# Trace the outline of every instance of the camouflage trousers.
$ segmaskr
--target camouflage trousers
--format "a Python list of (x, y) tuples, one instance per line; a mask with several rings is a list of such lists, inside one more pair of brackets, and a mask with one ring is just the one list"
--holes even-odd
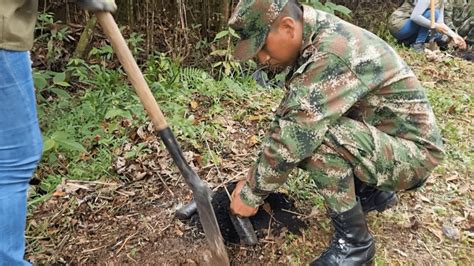
[(458, 31), (459, 35), (466, 38), (466, 41), (468, 41), (470, 45), (474, 44), (474, 17), (469, 17), (458, 29)]
[(368, 124), (345, 117), (341, 117), (336, 123), (330, 127), (322, 144), (313, 156), (300, 163), (299, 168), (308, 171), (320, 194), (325, 198), (326, 204), (332, 211), (339, 213), (351, 209), (356, 203), (356, 198), (354, 184), (354, 175), (364, 182), (381, 190), (397, 191), (417, 188), (423, 184), (435, 166), (430, 164), (427, 158), (427, 150), (418, 146), (414, 142), (389, 135)]

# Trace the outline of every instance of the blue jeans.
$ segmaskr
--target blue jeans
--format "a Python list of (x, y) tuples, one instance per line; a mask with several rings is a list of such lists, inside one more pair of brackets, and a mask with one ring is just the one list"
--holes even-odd
[[(428, 37), (430, 29), (420, 26), (414, 22), (410, 18), (404, 25), (398, 33), (394, 34), (394, 37), (401, 42), (409, 45), (414, 43), (418, 44), (422, 44), (427, 42)], [(422, 15), (429, 20), (431, 16), (429, 8)], [(438, 21), (439, 16), (440, 12), (437, 8), (435, 11), (435, 20)], [(435, 40), (440, 40), (442, 36), (440, 33), (436, 32), (435, 35)]]
[(42, 139), (39, 127), (36, 110), (36, 104), (29, 53), (4, 50), (0, 49), (0, 265), (30, 265), (24, 260), (25, 244), (25, 236), (27, 197), (27, 191), (30, 179), (41, 157), (42, 149)]

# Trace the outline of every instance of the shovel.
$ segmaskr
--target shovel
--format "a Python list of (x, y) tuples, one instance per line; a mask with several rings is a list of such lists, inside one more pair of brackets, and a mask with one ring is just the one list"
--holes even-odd
[(214, 211), (210, 201), (209, 188), (207, 184), (199, 178), (186, 162), (179, 146), (160, 109), (126, 43), (112, 15), (107, 12), (95, 12), (100, 24), (111, 43), (118, 58), (125, 70), (131, 83), (139, 97), (145, 109), (152, 121), (161, 138), (189, 187), (191, 188), (206, 238), (212, 254), (213, 265), (229, 265), (229, 260), (222, 236), (219, 229)]
[(435, 4), (436, 0), (430, 0), (430, 19), (431, 19), (429, 35), (429, 49), (433, 51), (436, 50), (435, 37), (436, 37), (435, 18), (436, 18), (435, 13)]

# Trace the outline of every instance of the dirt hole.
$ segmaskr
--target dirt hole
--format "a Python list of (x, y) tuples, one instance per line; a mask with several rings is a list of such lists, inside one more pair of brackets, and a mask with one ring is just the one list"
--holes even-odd
[[(258, 239), (263, 239), (268, 238), (273, 239), (289, 232), (296, 235), (301, 235), (301, 231), (307, 228), (308, 224), (297, 215), (298, 211), (294, 205), (294, 201), (289, 199), (288, 195), (281, 193), (276, 193), (268, 196), (265, 202), (256, 215), (250, 218)], [(226, 244), (240, 244), (240, 239), (230, 219), (228, 210), (230, 201), (226, 191), (223, 187), (217, 191), (214, 195), (212, 202), (218, 223), (223, 237)], [(201, 229), (202, 227), (197, 212), (188, 222), (192, 225), (194, 225)], [(235, 185), (228, 186), (228, 190), (231, 194)]]

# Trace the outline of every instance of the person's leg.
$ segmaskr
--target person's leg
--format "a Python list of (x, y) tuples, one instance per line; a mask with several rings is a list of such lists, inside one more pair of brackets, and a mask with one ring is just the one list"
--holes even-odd
[[(431, 28), (420, 27), (415, 41), (416, 44), (422, 44), (426, 43), (429, 35), (430, 29)], [(423, 16), (428, 19), (431, 20), (431, 13), (429, 9), (428, 9), (424, 12)], [(440, 13), (438, 9), (436, 9), (435, 12), (435, 21), (437, 21), (439, 17)], [(435, 35), (439, 38), (442, 36), (438, 34), (439, 35)], [(437, 32), (433, 33), (436, 34)]]
[(409, 45), (415, 42), (420, 26), (415, 23), (411, 20), (409, 19), (400, 30), (399, 32), (394, 34), (394, 36), (397, 40), (406, 45)]
[(0, 49), (0, 265), (29, 265), (24, 259), (25, 241), (26, 207), (27, 190), (29, 181), (41, 156), (42, 148), (42, 141), (37, 118), (35, 97), (31, 69), (31, 64), (28, 52), (14, 52)]
[(369, 233), (361, 204), (357, 199), (354, 189), (354, 178), (352, 167), (349, 162), (333, 149), (323, 143), (314, 155), (310, 158), (301, 163), (300, 168), (308, 171), (317, 188), (319, 193), (324, 197), (334, 229), (333, 239), (330, 247), (309, 265), (365, 265), (373, 260), (375, 253), (375, 244), (372, 235)]
[(354, 207), (357, 201), (355, 193), (352, 166), (339, 154), (324, 144), (322, 144), (314, 155), (309, 159), (304, 161), (300, 166), (301, 169), (309, 172), (311, 180), (312, 180), (318, 189), (318, 191), (325, 199), (326, 205), (331, 211), (339, 213), (346, 211)]
[(357, 199), (354, 189), (354, 176), (366, 183), (385, 190), (404, 190), (416, 188), (421, 185), (434, 167), (429, 154), (426, 150), (420, 148), (413, 142), (391, 136), (365, 123), (348, 118), (342, 117), (333, 125), (329, 127), (322, 144), (312, 157), (301, 163), (299, 167), (309, 172), (311, 178), (318, 188), (318, 192), (324, 196), (329, 210), (335, 231), (331, 245), (318, 259), (311, 263), (311, 265), (345, 265), (349, 263), (356, 265), (365, 264), (373, 260), (375, 249), (373, 238), (368, 230), (361, 204)]
[(382, 190), (391, 191), (398, 191), (415, 189), (424, 183), (436, 165), (433, 162), (433, 156), (428, 150), (421, 147), (412, 141), (392, 136), (387, 134), (368, 124), (348, 118), (342, 116), (338, 122), (329, 129), (324, 141), (325, 145), (333, 150), (343, 158), (350, 165), (355, 176), (365, 183)]
[(345, 117), (341, 117), (335, 124), (330, 127), (321, 146), (313, 156), (300, 164), (300, 168), (309, 172), (312, 179), (325, 199), (328, 206), (333, 212), (343, 212), (354, 206), (356, 202), (356, 195), (354, 189), (354, 176), (364, 183), (385, 191), (396, 191), (414, 189), (423, 184), (435, 166), (432, 156), (429, 151), (420, 147), (411, 141), (389, 135), (368, 124)]

